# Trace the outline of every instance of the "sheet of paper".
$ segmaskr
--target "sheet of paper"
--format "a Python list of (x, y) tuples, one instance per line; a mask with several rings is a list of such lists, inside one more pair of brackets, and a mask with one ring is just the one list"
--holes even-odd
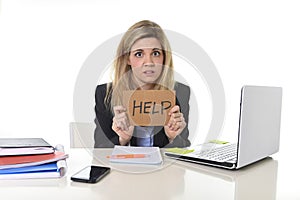
[[(119, 146), (117, 145), (115, 146), (110, 159), (110, 162), (124, 163), (139, 164), (161, 164), (162, 162), (162, 158), (161, 153), (159, 147), (137, 147), (123, 146)], [(134, 154), (140, 154), (138, 155), (144, 154), (145, 156), (146, 157), (138, 158), (114, 158), (114, 156), (119, 155), (136, 155)]]

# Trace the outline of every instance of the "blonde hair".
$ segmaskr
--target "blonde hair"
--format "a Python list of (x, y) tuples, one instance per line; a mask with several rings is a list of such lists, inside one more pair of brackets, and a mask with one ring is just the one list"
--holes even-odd
[(130, 90), (135, 90), (139, 88), (132, 80), (132, 74), (131, 67), (128, 63), (130, 52), (133, 45), (137, 40), (145, 38), (156, 38), (160, 42), (164, 56), (163, 67), (161, 74), (154, 87), (154, 89), (159, 90), (172, 90), (174, 87), (174, 74), (172, 54), (169, 42), (164, 32), (161, 27), (157, 24), (151, 21), (147, 20), (143, 20), (134, 24), (134, 25), (129, 28), (122, 38), (119, 44), (117, 51), (116, 57), (114, 61), (113, 68), (114, 77), (111, 84), (107, 84), (107, 91), (105, 99), (105, 103), (108, 107), (110, 105), (111, 109), (117, 105), (122, 105), (122, 95), (123, 91)]

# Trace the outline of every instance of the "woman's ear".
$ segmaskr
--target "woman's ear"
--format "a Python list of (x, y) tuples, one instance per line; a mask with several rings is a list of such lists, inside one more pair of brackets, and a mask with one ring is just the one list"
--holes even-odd
[(131, 63), (129, 57), (130, 59), (130, 53), (128, 53), (125, 57), (125, 58), (127, 61), (127, 65), (131, 66)]
[(131, 63), (128, 57), (127, 59), (127, 63), (130, 67), (131, 65)]

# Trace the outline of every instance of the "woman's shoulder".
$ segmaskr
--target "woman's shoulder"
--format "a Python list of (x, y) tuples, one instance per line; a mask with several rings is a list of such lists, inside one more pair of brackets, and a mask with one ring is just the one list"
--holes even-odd
[(97, 85), (96, 90), (98, 92), (106, 92), (108, 86), (111, 86), (111, 83), (105, 83)]
[(175, 85), (174, 89), (176, 92), (176, 97), (180, 99), (187, 99), (187, 101), (190, 97), (190, 88), (189, 86), (179, 82), (176, 82)]
[(176, 80), (174, 88), (175, 90), (186, 91), (190, 91), (190, 87), (187, 85), (177, 81)]

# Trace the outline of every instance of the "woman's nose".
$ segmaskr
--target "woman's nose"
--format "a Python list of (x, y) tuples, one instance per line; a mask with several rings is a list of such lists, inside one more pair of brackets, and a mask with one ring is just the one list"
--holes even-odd
[(151, 55), (145, 55), (144, 64), (146, 66), (153, 66), (154, 64), (153, 60)]

